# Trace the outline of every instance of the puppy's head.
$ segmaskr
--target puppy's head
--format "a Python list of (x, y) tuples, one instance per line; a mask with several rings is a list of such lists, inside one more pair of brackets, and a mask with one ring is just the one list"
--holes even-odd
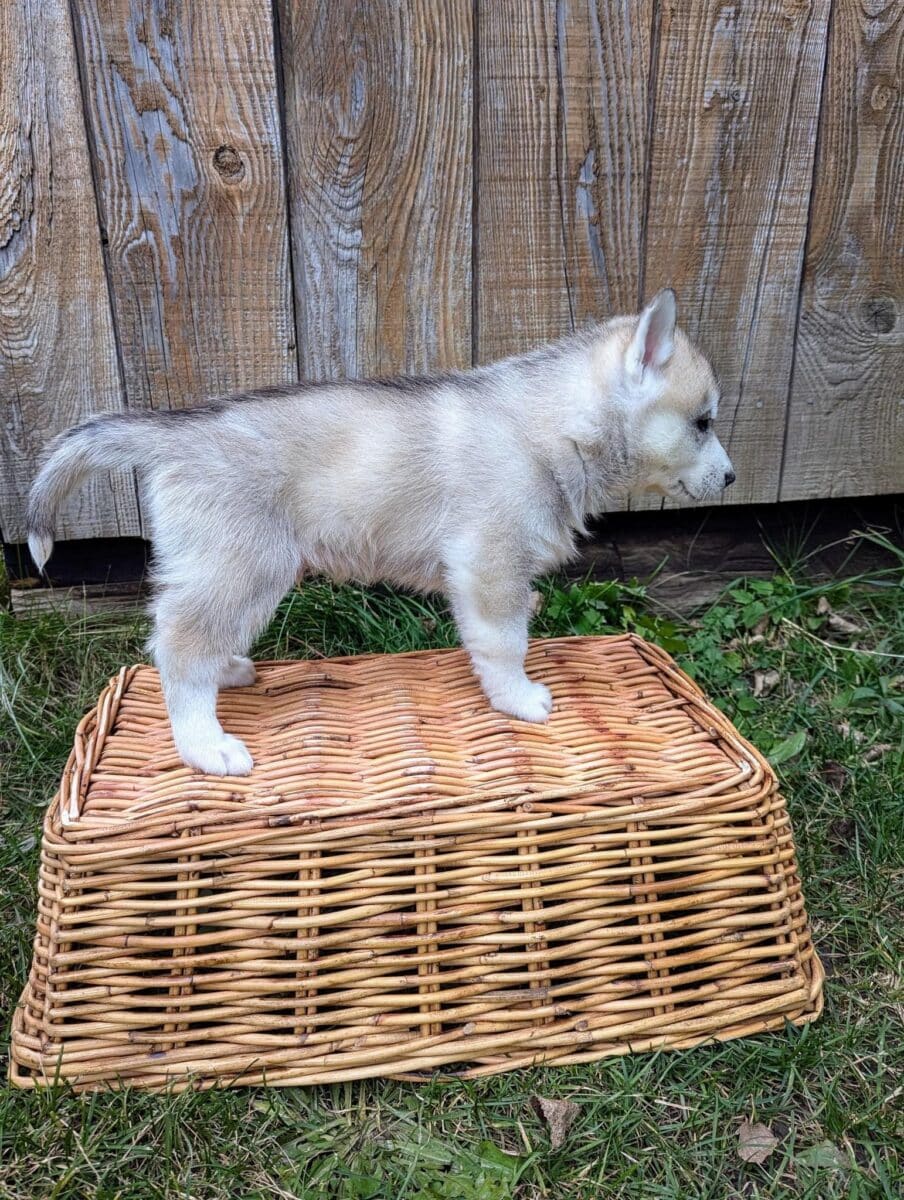
[(708, 360), (676, 326), (676, 304), (674, 292), (667, 288), (657, 294), (634, 322), (622, 352), (622, 396), (629, 415), (633, 465), (638, 486), (643, 490), (661, 493), (677, 500), (715, 500), (735, 479), (732, 463), (714, 431), (719, 399), (718, 385)]

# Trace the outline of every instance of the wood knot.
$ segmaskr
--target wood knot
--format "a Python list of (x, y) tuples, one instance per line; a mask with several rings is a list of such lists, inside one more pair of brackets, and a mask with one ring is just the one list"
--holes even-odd
[(216, 148), (213, 155), (213, 165), (222, 178), (228, 183), (237, 183), (243, 178), (246, 172), (245, 163), (236, 149), (232, 146), (223, 144)]
[(782, 13), (783, 19), (787, 22), (792, 23), (799, 17), (808, 13), (811, 7), (811, 0), (787, 0)]
[(871, 333), (880, 334), (889, 334), (894, 328), (897, 321), (897, 315), (895, 301), (890, 297), (871, 297), (861, 302), (860, 313), (865, 326)]
[(893, 79), (882, 77), (877, 79), (870, 92), (870, 106), (873, 112), (881, 113), (894, 104), (897, 98), (897, 88)]

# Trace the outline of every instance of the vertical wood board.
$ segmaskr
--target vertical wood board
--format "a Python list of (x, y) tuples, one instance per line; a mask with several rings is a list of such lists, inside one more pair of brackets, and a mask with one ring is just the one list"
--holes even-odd
[(646, 298), (661, 286), (672, 285), (678, 294), (680, 323), (712, 358), (723, 393), (717, 430), (734, 461), (738, 479), (724, 499), (731, 503), (777, 500), (797, 307), (804, 249), (830, 0), (761, 0), (757, 4), (696, 0), (687, 4), (663, 4), (658, 52), (645, 255)]
[(279, 0), (286, 97), (291, 221), (302, 375), (314, 379), (363, 376), (467, 366), (471, 356), (471, 267), (473, 30), (471, 0), (413, 0), (403, 5), (383, 1), (342, 0), (326, 6), (310, 0)]
[[(25, 539), (25, 498), (43, 448), (53, 435), (93, 413), (121, 410), (123, 403), (76, 69), (68, 4), (63, 0), (18, 0), (0, 5), (0, 526), (7, 542)], [(129, 536), (141, 531), (132, 475), (96, 476), (73, 496), (61, 514), (56, 532), (62, 537)]]
[(555, 37), (558, 114), (557, 184), (568, 271), (568, 284), (574, 324), (637, 310), (642, 286), (642, 234), (647, 164), (648, 106), (655, 0), (557, 0)]
[(281, 128), (279, 118), (271, 4), (266, 0), (199, 0), (190, 4), (148, 4), (140, 0), (80, 0), (75, 6), (89, 122), (96, 159), (100, 209), (108, 241), (107, 258), (129, 406), (158, 409), (179, 408), (215, 394), (296, 378), (297, 363), (291, 293)]
[(479, 83), (476, 257), (477, 314), (475, 360), (484, 361), (529, 348), (595, 319), (635, 309), (639, 298), (653, 1), (638, 3), (585, 0), (500, 0), (479, 6)]
[(781, 499), (887, 493), (904, 489), (904, 4), (899, 0), (836, 0), (834, 11), (796, 350)]

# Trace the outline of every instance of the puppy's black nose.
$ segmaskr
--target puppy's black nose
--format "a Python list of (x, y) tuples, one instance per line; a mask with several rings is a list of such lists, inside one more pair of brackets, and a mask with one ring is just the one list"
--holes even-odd
[(736, 474), (732, 471), (725, 472), (724, 481), (724, 485), (726, 488), (730, 486), (735, 482), (736, 478)]

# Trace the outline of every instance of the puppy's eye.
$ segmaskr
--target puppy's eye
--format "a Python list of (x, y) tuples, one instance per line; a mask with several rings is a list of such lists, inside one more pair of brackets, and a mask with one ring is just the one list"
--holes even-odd
[(700, 417), (695, 422), (695, 426), (698, 431), (705, 434), (710, 430), (712, 423), (712, 419), (709, 417)]

